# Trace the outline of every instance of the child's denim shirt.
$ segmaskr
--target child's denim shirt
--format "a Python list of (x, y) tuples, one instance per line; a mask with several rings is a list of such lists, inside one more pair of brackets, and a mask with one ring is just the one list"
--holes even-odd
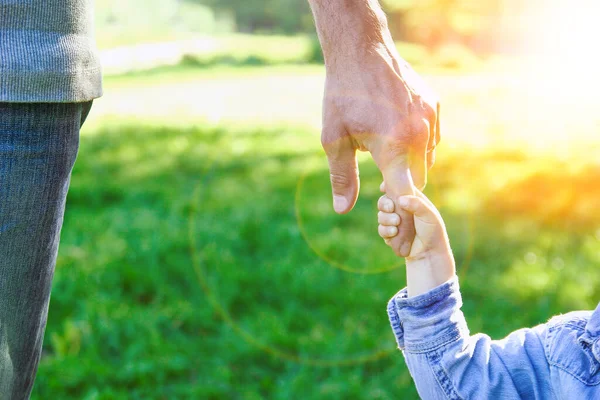
[(421, 397), (426, 400), (431, 399), (565, 399), (569, 400), (600, 399), (600, 304), (594, 312), (584, 311), (573, 312), (552, 318), (548, 323), (529, 329), (518, 330), (501, 340), (495, 341), (482, 334), (470, 335), (461, 307), (462, 301), (459, 289), (458, 278), (454, 278), (425, 294), (409, 298), (405, 288), (391, 299), (388, 305), (388, 315), (396, 338)]

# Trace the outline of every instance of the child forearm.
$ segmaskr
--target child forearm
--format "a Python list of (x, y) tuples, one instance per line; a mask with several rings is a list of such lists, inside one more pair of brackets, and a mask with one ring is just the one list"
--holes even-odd
[(407, 286), (408, 296), (413, 297), (425, 293), (451, 279), (455, 274), (455, 263), (450, 247), (445, 251), (428, 252), (415, 258), (410, 257), (406, 259), (406, 266)]

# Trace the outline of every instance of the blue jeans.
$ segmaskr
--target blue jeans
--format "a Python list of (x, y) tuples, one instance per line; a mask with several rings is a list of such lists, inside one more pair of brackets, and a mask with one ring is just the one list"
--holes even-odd
[(78, 150), (80, 129), (93, 103), (0, 103), (0, 399), (29, 399), (40, 358), (60, 234), (71, 172)]

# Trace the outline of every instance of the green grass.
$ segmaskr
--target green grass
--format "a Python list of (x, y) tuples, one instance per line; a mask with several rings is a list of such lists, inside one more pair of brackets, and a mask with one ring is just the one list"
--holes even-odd
[[(416, 391), (389, 328), (385, 308), (388, 299), (405, 284), (403, 265), (377, 237), (376, 210), (380, 174), (366, 155), (360, 157), (361, 195), (353, 212), (341, 217), (332, 211), (327, 165), (315, 130), (292, 123), (272, 124), (280, 112), (278, 92), (266, 87), (265, 77), (289, 79), (296, 106), (316, 115), (318, 106), (303, 98), (319, 87), (304, 78), (323, 73), (322, 66), (227, 67), (183, 65), (106, 78), (106, 97), (98, 101), (81, 138), (80, 152), (72, 177), (41, 363), (33, 394), (33, 399), (332, 399), (417, 399)], [(488, 147), (476, 150), (466, 145), (465, 138), (442, 141), (426, 192), (439, 208), (445, 220), (457, 262), (464, 299), (464, 310), (473, 333), (483, 331), (498, 339), (519, 327), (537, 324), (558, 313), (595, 306), (600, 298), (600, 277), (595, 273), (600, 262), (600, 215), (596, 206), (600, 193), (600, 173), (591, 150), (597, 143), (582, 143), (576, 159), (519, 150), (523, 143), (507, 139), (518, 134), (518, 124), (477, 124), (467, 118), (491, 119), (488, 107), (505, 116), (507, 94), (502, 90), (452, 90), (459, 82), (451, 76), (440, 83), (449, 101), (444, 113), (465, 126), (483, 126), (477, 137), (495, 138)], [(204, 123), (184, 106), (193, 101), (218, 101), (218, 91), (235, 94), (225, 108), (250, 108), (263, 124), (249, 124), (232, 112), (232, 122)], [(153, 117), (164, 105), (173, 108), (173, 115)], [(568, 134), (581, 139), (595, 136), (573, 129)], [(220, 78), (216, 89), (209, 84)]]
[[(354, 212), (337, 217), (332, 210), (325, 159), (312, 132), (287, 127), (269, 129), (148, 126), (124, 122), (105, 125), (82, 137), (80, 154), (73, 175), (55, 279), (44, 350), (33, 398), (89, 399), (300, 398), (412, 399), (417, 396), (401, 355), (395, 348), (385, 312), (386, 300), (405, 283), (402, 265), (377, 238), (375, 214), (379, 173), (366, 158), (361, 163), (362, 193)], [(517, 153), (465, 154), (442, 149), (427, 192), (439, 206), (446, 221), (461, 276), (466, 313), (472, 332), (484, 331), (498, 338), (517, 328), (542, 322), (555, 313), (593, 306), (600, 295), (597, 275), (600, 216), (593, 206), (599, 194), (599, 185), (583, 186), (583, 182), (598, 182), (598, 169), (572, 171), (559, 163), (552, 165)], [(499, 170), (507, 176), (501, 184), (490, 184)], [(371, 273), (394, 266), (399, 267), (385, 273)], [(348, 273), (334, 266), (363, 272)]]

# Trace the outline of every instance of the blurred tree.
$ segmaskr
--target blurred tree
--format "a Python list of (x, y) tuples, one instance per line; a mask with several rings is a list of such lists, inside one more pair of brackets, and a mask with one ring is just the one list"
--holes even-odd
[(312, 16), (308, 4), (307, 0), (191, 0), (185, 1), (205, 4), (218, 12), (231, 15), (235, 22), (238, 31), (249, 33), (266, 31), (267, 32), (291, 34), (301, 32), (309, 32), (313, 30)]

